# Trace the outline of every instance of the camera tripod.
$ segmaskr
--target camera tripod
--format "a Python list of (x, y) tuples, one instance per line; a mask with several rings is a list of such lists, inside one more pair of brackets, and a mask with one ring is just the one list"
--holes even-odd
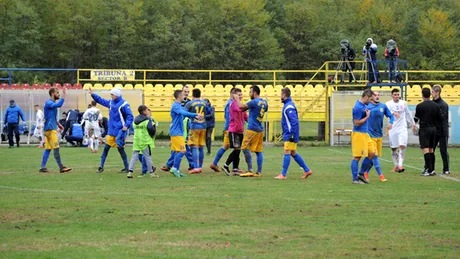
[(341, 71), (341, 80), (339, 81), (343, 82), (344, 77), (344, 73), (348, 70), (350, 74), (350, 77), (354, 80), (352, 81), (356, 81), (356, 79), (350, 64), (347, 55), (341, 55), (341, 57), (335, 73), (334, 80), (337, 84), (338, 80), (338, 74), (340, 69)]
[[(372, 60), (369, 49), (366, 50), (366, 55), (364, 59), (365, 62), (362, 65), (362, 72), (360, 76), (360, 81), (362, 81), (365, 73), (364, 72), (366, 65), (366, 63), (369, 63), (372, 69), (372, 72), (374, 76), (374, 81), (379, 82), (380, 80), (378, 77), (378, 72), (376, 72), (374, 65), (372, 61)], [(370, 79), (369, 77), (368, 80)]]

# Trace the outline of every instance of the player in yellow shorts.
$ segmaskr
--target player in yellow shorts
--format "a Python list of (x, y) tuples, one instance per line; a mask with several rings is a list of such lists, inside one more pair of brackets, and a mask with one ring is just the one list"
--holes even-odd
[(365, 178), (363, 173), (358, 173), (359, 166), (359, 162), (362, 157), (367, 157), (370, 159), (365, 159), (360, 167), (365, 169), (369, 167), (371, 161), (375, 155), (375, 147), (374, 143), (371, 139), (368, 132), (368, 120), (370, 116), (370, 112), (367, 108), (367, 106), (371, 101), (373, 97), (373, 93), (371, 89), (366, 89), (363, 93), (361, 98), (357, 100), (354, 107), (352, 111), (353, 121), (354, 126), (352, 134), (352, 150), (353, 158), (351, 163), (352, 181), (353, 184), (367, 184), (368, 182)]
[[(43, 154), (41, 166), (39, 172), (48, 173), (49, 171), (46, 167), (47, 161), (52, 150), (53, 150), (55, 159), (60, 169), (60, 173), (63, 173), (71, 171), (71, 169), (63, 165), (61, 161), (59, 149), (60, 148), (57, 133), (58, 125), (61, 129), (63, 125), (59, 125), (57, 121), (57, 114), (58, 108), (62, 107), (64, 103), (64, 98), (60, 98), (59, 90), (56, 88), (50, 88), (49, 93), (50, 99), (45, 102), (44, 111), (44, 117), (45, 121), (44, 125), (45, 145), (45, 149)], [(65, 97), (65, 89), (62, 96)], [(60, 100), (57, 102), (55, 101)]]
[(228, 129), (230, 121), (230, 114), (229, 107), (232, 101), (232, 98), (234, 91), (235, 88), (232, 88), (230, 92), (230, 97), (224, 107), (224, 119), (225, 119), (223, 135), (223, 144), (222, 146), (217, 152), (213, 162), (210, 166), (211, 169), (216, 172), (220, 172), (220, 170), (218, 166), (218, 163), (226, 151), (230, 148), (230, 144), (228, 134)]
[[(253, 85), (250, 89), (250, 95), (251, 101), (245, 104), (237, 100), (239, 108), (243, 111), (249, 110), (249, 114), (248, 125), (247, 130), (243, 138), (242, 148), (248, 168), (248, 172), (240, 175), (242, 177), (256, 177), (261, 176), (262, 171), (263, 159), (263, 149), (262, 145), (263, 141), (263, 134), (264, 128), (263, 124), (264, 116), (268, 109), (268, 105), (266, 101), (260, 97), (260, 89), (257, 85)], [(252, 167), (252, 157), (251, 152), (255, 152), (257, 159), (257, 171), (258, 172), (254, 173)]]
[(281, 99), (284, 105), (282, 111), (282, 119), (281, 123), (282, 131), (282, 136), (284, 141), (284, 156), (283, 161), (282, 172), (275, 179), (281, 180), (285, 180), (288, 170), (290, 163), (292, 157), (303, 170), (304, 174), (301, 178), (305, 179), (312, 175), (312, 171), (307, 165), (304, 160), (297, 152), (297, 144), (299, 140), (300, 130), (298, 119), (298, 112), (296, 108), (295, 104), (292, 100), (291, 96), (291, 92), (289, 88), (283, 88), (281, 91)]

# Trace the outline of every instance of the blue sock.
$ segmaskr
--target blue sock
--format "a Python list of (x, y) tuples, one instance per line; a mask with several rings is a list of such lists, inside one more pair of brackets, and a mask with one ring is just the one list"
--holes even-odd
[(290, 164), (291, 156), (290, 154), (284, 154), (282, 170), (282, 175), (285, 176), (286, 176), (288, 169)]
[(186, 146), (186, 151), (185, 155), (187, 159), (189, 164), (189, 168), (195, 168), (197, 167), (197, 163), (195, 163), (195, 157), (192, 152), (191, 148), (187, 145)]
[(63, 167), (60, 156), (59, 148), (57, 148), (53, 150), (55, 160), (59, 168), (63, 168)]
[(107, 157), (111, 147), (110, 146), (106, 144), (104, 147), (104, 149), (101, 156), (101, 160), (100, 167), (103, 168)]
[(129, 165), (127, 159), (127, 155), (123, 147), (118, 147), (118, 151), (123, 161), (124, 167), (124, 168), (128, 169)]
[(361, 165), (361, 170), (360, 168), (359, 174), (362, 175), (365, 173), (363, 172), (368, 172), (370, 166), (372, 162), (368, 157), (365, 157)]
[(257, 161), (257, 165), (258, 169), (257, 168), (257, 173), (261, 173), (262, 171), (262, 167), (264, 158), (263, 156), (263, 152), (256, 152)]
[(250, 151), (248, 150), (243, 150), (243, 155), (244, 153), (245, 160), (248, 166), (248, 171), (252, 172), (253, 171), (252, 164), (252, 156)]
[(297, 162), (299, 166), (303, 168), (304, 172), (309, 172), (310, 170), (310, 169), (307, 165), (302, 157), (298, 154), (297, 154), (293, 157), (296, 162)]
[(378, 175), (382, 175), (382, 171), (380, 165), (379, 158), (378, 156), (374, 156), (373, 160), (372, 161), (376, 170), (378, 174)]
[(41, 168), (45, 168), (46, 166), (46, 164), (48, 160), (49, 156), (51, 152), (51, 150), (45, 149), (43, 154), (42, 159)]
[[(191, 147), (191, 152), (192, 156), (193, 160), (192, 158), (194, 164), (197, 165), (199, 164), (199, 160), (198, 147), (194, 146), (195, 147)], [(199, 168), (199, 166), (196, 166), (196, 168)]]
[(202, 168), (203, 163), (204, 159), (204, 147), (199, 147), (198, 149), (199, 153), (198, 168)]
[(166, 165), (168, 168), (172, 168), (172, 167), (174, 163), (174, 158), (176, 154), (176, 152), (175, 151), (171, 151), (170, 157), (169, 158), (167, 162), (166, 161)]
[(216, 154), (215, 158), (213, 162), (213, 164), (217, 166), (218, 164), (218, 163), (224, 154), (226, 150), (224, 148), (220, 148)]
[(359, 161), (354, 159), (353, 158), (351, 164), (352, 180), (354, 181), (358, 181), (358, 179)]
[(178, 170), (180, 170), (180, 166), (181, 162), (182, 159), (185, 154), (181, 152), (177, 152), (179, 153), (176, 153), (174, 160), (174, 165), (173, 167)]

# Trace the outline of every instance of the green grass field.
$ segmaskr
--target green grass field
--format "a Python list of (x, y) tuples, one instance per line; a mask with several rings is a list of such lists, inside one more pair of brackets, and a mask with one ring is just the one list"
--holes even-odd
[[(54, 172), (48, 174), (38, 173), (42, 150), (27, 147), (10, 150), (1, 147), (0, 180), (0, 258), (132, 258), (136, 257), (227, 258), (378, 258), (460, 258), (460, 176), (460, 149), (450, 149), (452, 174), (450, 179), (439, 177), (418, 177), (423, 160), (418, 149), (410, 147), (406, 156), (406, 172), (402, 174), (390, 173), (391, 163), (381, 161), (388, 182), (380, 183), (375, 172), (371, 172), (371, 185), (352, 185), (349, 169), (350, 148), (298, 148), (315, 173), (307, 181), (299, 179), (302, 173), (293, 160), (286, 182), (272, 179), (280, 172), (282, 147), (269, 147), (265, 149), (264, 175), (260, 178), (227, 177), (222, 173), (213, 173), (207, 169), (212, 157), (205, 156), (206, 173), (178, 179), (159, 171), (160, 178), (154, 179), (149, 177), (129, 179), (119, 173), (122, 163), (116, 150), (111, 150), (104, 174), (95, 174), (101, 154), (91, 154), (87, 148), (62, 148), (61, 155), (65, 165), (72, 167), (74, 171), (60, 175), (51, 154), (48, 166)], [(154, 164), (158, 166), (165, 162), (169, 154), (167, 146), (154, 149)], [(438, 154), (437, 165), (439, 171), (441, 162)], [(385, 159), (391, 159), (387, 153)]]

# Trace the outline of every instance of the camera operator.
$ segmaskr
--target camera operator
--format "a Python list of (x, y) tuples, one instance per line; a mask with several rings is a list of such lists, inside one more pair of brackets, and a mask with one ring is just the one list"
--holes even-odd
[(384, 54), (386, 59), (388, 60), (388, 71), (389, 83), (392, 83), (393, 80), (398, 81), (396, 77), (396, 71), (397, 59), (400, 55), (399, 50), (395, 41), (391, 39), (387, 42), (387, 43)]
[(368, 38), (364, 47), (363, 48), (362, 53), (366, 58), (367, 65), (368, 69), (368, 82), (371, 83), (380, 83), (379, 73), (377, 65), (377, 56), (378, 46), (374, 43), (372, 38)]
[[(348, 40), (345, 39), (340, 42), (341, 50), (341, 61), (345, 63), (342, 64), (342, 70), (344, 73), (348, 71), (349, 71), (349, 82), (351, 83), (353, 80), (353, 74), (352, 74), (355, 67), (355, 62), (353, 62), (355, 58), (355, 51), (351, 46), (351, 45)], [(341, 78), (341, 82), (345, 81), (343, 80), (345, 79)]]

